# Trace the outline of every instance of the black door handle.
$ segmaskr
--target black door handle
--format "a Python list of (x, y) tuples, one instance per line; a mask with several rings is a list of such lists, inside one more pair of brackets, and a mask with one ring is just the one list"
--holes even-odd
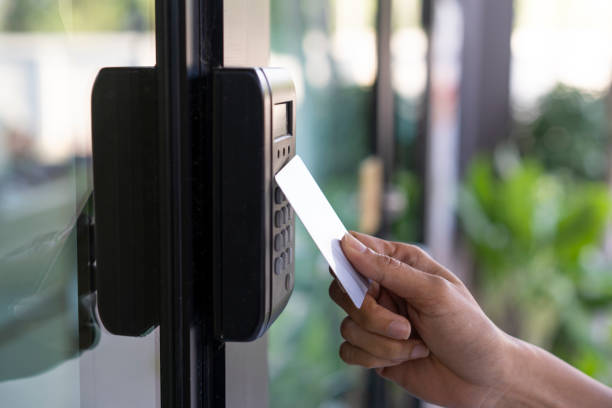
[(93, 87), (92, 100), (92, 125), (95, 219), (95, 281), (99, 314), (103, 324), (113, 334), (129, 336), (143, 336), (159, 324), (160, 268), (159, 188), (158, 181), (158, 134), (157, 73), (155, 68), (105, 68), (100, 71)]

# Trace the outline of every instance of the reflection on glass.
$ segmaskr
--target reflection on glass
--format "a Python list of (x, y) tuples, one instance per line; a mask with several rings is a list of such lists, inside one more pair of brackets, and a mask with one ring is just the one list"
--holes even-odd
[[(273, 0), (271, 4), (272, 16), (272, 65), (281, 65), (291, 70), (296, 85), (298, 98), (297, 149), (347, 227), (357, 228), (357, 185), (359, 164), (369, 153), (369, 143), (373, 114), (373, 86), (376, 74), (375, 23), (376, 1), (324, 1), (290, 2)], [(296, 229), (296, 285), (288, 306), (271, 329), (269, 353), (270, 371), (270, 401), (273, 407), (359, 406), (365, 388), (363, 371), (344, 365), (337, 356), (341, 339), (338, 328), (343, 314), (327, 297), (327, 287), (331, 281), (326, 264), (299, 222)]]
[[(0, 4), (0, 156), (0, 357), (0, 400), (3, 406), (18, 407), (44, 406), (55, 407), (75, 407), (81, 404), (85, 378), (100, 370), (92, 361), (94, 354), (111, 342), (102, 327), (91, 339), (79, 338), (79, 325), (94, 319), (87, 305), (94, 298), (78, 292), (77, 265), (77, 221), (91, 193), (90, 94), (97, 71), (105, 66), (153, 65), (155, 58), (154, 37), (152, 32), (153, 0), (69, 1), (2, 0)], [(144, 348), (152, 362), (146, 369), (155, 380), (155, 339), (153, 335)], [(121, 348), (105, 347), (111, 361)], [(155, 381), (146, 385), (155, 403)], [(95, 351), (83, 353), (83, 348), (98, 346)], [(112, 344), (130, 343), (122, 339)]]
[[(377, 2), (369, 0), (359, 0), (290, 2), (279, 0), (271, 0), (272, 20), (272, 65), (290, 68), (297, 89), (298, 105), (298, 153), (305, 161), (346, 226), (355, 230), (359, 224), (358, 193), (358, 177), (360, 165), (370, 153), (374, 113), (374, 84), (377, 72), (376, 29)], [(338, 349), (342, 341), (339, 331), (343, 313), (327, 296), (330, 279), (326, 263), (299, 222), (296, 229), (296, 285), (288, 306), (271, 329), (269, 355), (271, 385), (270, 400), (273, 407), (345, 407), (363, 406), (366, 389), (367, 371), (344, 365), (338, 357)], [(406, 103), (402, 108), (400, 120), (406, 148), (414, 138), (404, 132), (414, 132), (414, 99), (422, 94), (425, 82), (425, 38), (418, 26), (418, 0), (403, 0), (394, 11), (403, 14), (395, 23), (393, 42), (395, 90)], [(406, 69), (405, 77), (400, 71)]]
[[(412, 243), (421, 237), (419, 232), (422, 228), (423, 212), (420, 204), (423, 191), (423, 184), (416, 175), (418, 158), (421, 153), (417, 148), (418, 124), (423, 115), (425, 91), (426, 93), (428, 38), (421, 25), (421, 0), (397, 0), (392, 2), (391, 62), (392, 82), (395, 99), (395, 159), (392, 178), (392, 192), (387, 199), (387, 217), (391, 224), (390, 239)], [(441, 8), (440, 3), (436, 3), (437, 11)]]

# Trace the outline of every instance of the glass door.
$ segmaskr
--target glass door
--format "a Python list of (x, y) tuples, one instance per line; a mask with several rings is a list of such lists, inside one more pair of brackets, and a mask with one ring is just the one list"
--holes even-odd
[[(419, 125), (427, 77), (427, 37), (421, 26), (421, 0), (384, 1), (380, 0), (296, 1), (271, 0), (271, 64), (291, 68), (298, 92), (297, 151), (310, 168), (330, 202), (347, 228), (362, 231), (391, 239), (412, 242), (419, 240), (421, 211), (419, 203), (422, 175), (418, 169), (419, 143), (422, 143)], [(347, 366), (337, 355), (342, 340), (339, 329), (345, 314), (329, 299), (328, 288), (331, 281), (326, 264), (300, 222), (296, 226), (296, 282), (294, 292), (286, 309), (271, 329), (269, 339), (270, 407), (406, 407), (416, 403), (405, 393), (380, 380), (373, 371)]]
[(96, 316), (95, 292), (89, 267), (79, 264), (79, 253), (88, 243), (88, 225), (95, 216), (90, 201), (92, 190), (91, 131), (91, 89), (98, 71), (105, 66), (153, 66), (156, 60), (153, 0), (71, 1), (0, 0), (0, 272), (0, 400), (5, 407), (152, 407), (160, 405), (159, 329), (139, 338), (116, 336), (107, 332)]
[[(278, 0), (272, 2), (272, 64), (291, 68), (298, 94), (297, 152), (308, 166), (340, 218), (349, 229), (359, 229), (359, 183), (360, 163), (373, 153), (373, 130), (375, 126), (375, 83), (377, 70), (376, 31), (377, 2), (345, 0), (332, 2), (324, 1), (290, 2)], [(338, 349), (342, 341), (339, 330), (344, 313), (328, 298), (328, 287), (331, 281), (326, 264), (301, 223), (296, 222), (296, 271), (295, 288), (287, 307), (270, 330), (269, 365), (270, 381), (270, 407), (364, 407), (367, 395), (367, 377), (362, 370), (345, 365), (338, 356)]]

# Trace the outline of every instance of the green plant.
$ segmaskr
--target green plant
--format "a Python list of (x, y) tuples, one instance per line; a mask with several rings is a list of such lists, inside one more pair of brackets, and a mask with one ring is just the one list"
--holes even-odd
[(490, 160), (481, 158), (472, 162), (459, 196), (459, 214), (465, 234), (471, 245), (479, 269), (479, 287), (483, 306), (496, 322), (509, 332), (553, 351), (587, 373), (602, 380), (612, 381), (612, 321), (609, 316), (612, 311), (612, 266), (605, 262), (601, 249), (604, 233), (612, 207), (612, 201), (607, 187), (604, 183), (582, 180), (562, 172), (546, 171), (543, 165), (533, 159), (522, 160), (506, 151), (499, 154), (498, 167)]
[[(393, 185), (395, 190), (395, 194), (389, 197), (392, 201), (387, 203), (389, 215), (392, 219), (391, 226), (391, 239), (396, 241), (409, 242), (414, 242), (419, 240), (422, 220), (422, 204), (421, 200), (422, 196), (422, 188), (417, 176), (411, 171), (399, 169), (393, 176)], [(401, 203), (396, 201), (402, 200)]]
[(527, 156), (534, 157), (541, 161), (546, 168), (555, 170), (564, 169), (581, 178), (596, 180), (602, 180), (607, 176), (608, 162), (609, 130), (606, 114), (607, 106), (606, 98), (563, 85), (558, 85), (554, 90), (542, 97), (538, 104), (539, 110), (537, 117), (527, 123), (516, 123), (516, 140), (522, 153)]

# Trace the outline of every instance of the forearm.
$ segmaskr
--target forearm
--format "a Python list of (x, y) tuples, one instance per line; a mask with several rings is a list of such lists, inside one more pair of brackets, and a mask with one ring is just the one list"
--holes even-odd
[(503, 388), (501, 399), (497, 402), (496, 407), (515, 407), (520, 406), (533, 408), (546, 407), (578, 407), (591, 408), (612, 406), (612, 389), (598, 382), (546, 351), (540, 348), (519, 340), (513, 340), (510, 347), (512, 356), (512, 368), (508, 373), (508, 378)]

